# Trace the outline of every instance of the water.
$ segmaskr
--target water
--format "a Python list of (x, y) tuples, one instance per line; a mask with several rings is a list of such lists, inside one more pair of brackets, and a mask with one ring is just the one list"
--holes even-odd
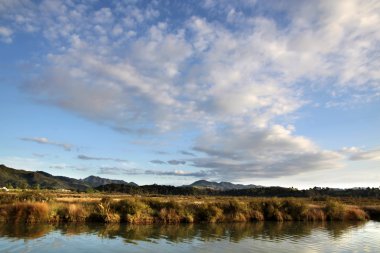
[(298, 252), (303, 253), (326, 252), (380, 252), (380, 222), (369, 221), (364, 223), (349, 223), (345, 222), (319, 223), (286, 222), (282, 223), (268, 222), (244, 224), (158, 225), (141, 225), (135, 226), (119, 224), (105, 225), (86, 224), (86, 225), (73, 224), (57, 226), (51, 225), (35, 225), (31, 226), (19, 225), (0, 225), (0, 252), (26, 252), (31, 253), (58, 252), (62, 253), (81, 252), (163, 252), (167, 253), (174, 252), (256, 252)]

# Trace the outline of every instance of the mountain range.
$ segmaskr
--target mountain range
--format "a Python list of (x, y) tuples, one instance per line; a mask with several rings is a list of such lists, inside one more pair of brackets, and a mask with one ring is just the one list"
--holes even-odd
[(117, 180), (109, 179), (91, 175), (91, 176), (88, 177), (84, 179), (82, 179), (83, 182), (89, 185), (94, 188), (102, 185), (113, 184), (123, 184), (135, 186), (139, 186), (137, 184), (133, 182), (129, 182), (129, 183), (122, 180)]
[(84, 191), (88, 189), (97, 187), (101, 185), (112, 184), (123, 184), (137, 186), (134, 182), (129, 183), (122, 180), (115, 180), (103, 178), (95, 176), (90, 176), (86, 178), (82, 179), (77, 179), (68, 177), (60, 176), (54, 176), (48, 173), (41, 171), (29, 171), (13, 169), (8, 167), (4, 165), (0, 165), (0, 187), (7, 186), (22, 188), (38, 187), (42, 189), (66, 189)]
[(254, 184), (247, 185), (239, 184), (235, 184), (228, 182), (219, 182), (221, 183), (216, 182), (212, 182), (204, 180), (199, 180), (189, 185), (185, 185), (185, 187), (186, 187), (207, 188), (215, 190), (223, 190), (242, 189), (247, 189), (260, 187), (262, 186), (252, 185)]
[[(25, 188), (38, 187), (42, 189), (66, 189), (84, 191), (90, 188), (95, 188), (103, 185), (116, 184), (121, 185), (138, 186), (135, 182), (126, 182), (122, 180), (116, 180), (104, 178), (92, 175), (83, 179), (78, 179), (62, 176), (54, 176), (43, 171), (27, 171), (10, 168), (4, 165), (0, 165), (0, 187), (5, 186), (9, 186), (21, 188)], [(228, 182), (212, 182), (204, 180), (199, 180), (189, 185), (185, 185), (182, 187), (206, 188), (214, 190), (246, 189), (260, 187), (255, 185), (249, 185), (235, 184)]]

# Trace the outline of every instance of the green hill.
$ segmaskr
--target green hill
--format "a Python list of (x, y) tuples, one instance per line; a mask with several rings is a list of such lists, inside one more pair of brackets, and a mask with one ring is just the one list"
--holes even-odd
[(216, 190), (224, 190), (243, 189), (248, 189), (260, 187), (260, 186), (249, 184), (251, 185), (235, 184), (228, 182), (219, 182), (221, 183), (216, 182), (212, 182), (204, 180), (199, 180), (187, 186), (188, 187), (207, 188), (213, 189)]
[(13, 169), (8, 167), (4, 165), (0, 165), (0, 187), (7, 186), (11, 186), (14, 188), (36, 188), (38, 187), (42, 189), (66, 189), (84, 191), (88, 189), (104, 185), (117, 183), (122, 184), (134, 186), (139, 186), (132, 182), (128, 183), (122, 180), (113, 180), (105, 178), (94, 176), (90, 176), (84, 179), (77, 179), (68, 177), (60, 176), (54, 176), (46, 172), (42, 171), (29, 171)]
[(131, 182), (129, 183), (122, 180), (115, 180), (111, 179), (103, 178), (96, 176), (90, 176), (82, 180), (85, 183), (91, 186), (92, 187), (96, 187), (104, 185), (113, 184), (122, 184), (126, 185), (139, 186), (135, 183)]
[(29, 171), (13, 169), (8, 167), (4, 165), (0, 165), (0, 186), (11, 186), (15, 188), (33, 188), (37, 187), (49, 189), (63, 189), (80, 190), (82, 191), (88, 189), (90, 186), (80, 180), (72, 178), (60, 176), (54, 176), (48, 173), (41, 171)]

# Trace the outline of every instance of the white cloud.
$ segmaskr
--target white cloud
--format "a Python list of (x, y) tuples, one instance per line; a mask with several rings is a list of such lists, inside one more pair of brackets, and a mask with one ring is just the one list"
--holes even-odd
[(193, 152), (185, 151), (187, 150), (183, 150), (179, 151), (180, 154), (188, 156), (191, 156), (195, 157), (196, 156)]
[(10, 156), (5, 156), (1, 157), (1, 164), (3, 164), (11, 168), (18, 169), (26, 170), (28, 171), (35, 170), (39, 170), (42, 168), (46, 168), (47, 164), (40, 159), (39, 159), (35, 157), (30, 157)]
[(380, 160), (380, 149), (364, 150), (360, 148), (356, 147), (344, 147), (341, 151), (342, 153), (347, 155), (349, 160), (357, 161), (364, 160)]
[(154, 160), (151, 160), (150, 163), (157, 164), (161, 164), (159, 165), (166, 164), (166, 162), (161, 160), (156, 160), (158, 159)]
[(2, 26), (0, 26), (0, 40), (6, 43), (11, 43), (12, 41), (12, 37), (11, 37), (13, 33), (14, 32), (10, 29), (6, 27)]
[(195, 172), (189, 172), (181, 170), (167, 171), (159, 171), (147, 170), (146, 169), (145, 174), (149, 175), (168, 176), (172, 176), (189, 177), (204, 178), (209, 176), (209, 172), (203, 170)]
[(171, 160), (167, 161), (168, 164), (173, 165), (185, 165), (186, 163), (186, 161), (176, 160)]
[[(117, 41), (111, 40), (116, 26), (119, 35), (121, 30), (129, 30), (114, 13), (114, 9), (106, 8), (95, 10), (77, 8), (81, 12), (82, 22), (93, 14), (96, 18), (88, 24), (96, 28), (94, 32), (88, 32), (86, 26), (79, 24), (80, 20), (55, 22), (53, 26), (76, 27), (75, 33), (81, 33), (80, 37), (69, 30), (67, 35), (62, 34), (62, 29), (54, 29), (58, 34), (48, 36), (52, 41), (59, 37), (70, 38), (73, 47), (62, 54), (51, 54), (50, 59), (52, 67), (34, 86), (46, 93), (47, 98), (59, 91), (60, 97), (48, 98), (51, 102), (91, 118), (95, 117), (125, 123), (125, 121), (143, 123), (138, 118), (154, 123), (163, 131), (170, 130), (177, 125), (179, 121), (202, 121), (212, 123), (222, 122), (263, 126), (279, 116), (291, 114), (304, 105), (306, 100), (302, 98), (304, 87), (297, 85), (299, 80), (309, 79), (312, 84), (337, 76), (337, 90), (341, 89), (341, 85), (348, 86), (367, 85), (370, 89), (376, 84), (378, 68), (372, 68), (376, 73), (365, 73), (355, 74), (355, 80), (347, 77), (345, 73), (355, 73), (357, 68), (342, 71), (342, 65), (358, 60), (354, 55), (359, 55), (366, 59), (359, 59), (360, 63), (368, 59), (370, 53), (376, 49), (376, 42), (379, 36), (374, 28), (378, 15), (366, 5), (351, 1), (349, 5), (327, 5), (323, 3), (299, 4), (293, 7), (300, 11), (296, 15), (291, 8), (283, 7), (290, 20), (288, 27), (282, 28), (277, 20), (259, 15), (253, 17), (245, 16), (243, 29), (230, 30), (221, 23), (211, 23), (205, 18), (190, 16), (183, 26), (169, 30), (168, 23), (158, 22), (139, 32), (138, 36), (132, 40), (126, 36)], [(154, 7), (151, 6), (141, 10), (134, 7), (124, 15), (133, 17), (140, 22), (145, 22), (140, 14)], [(373, 18), (354, 15), (347, 15), (341, 12), (339, 8), (345, 8), (351, 12), (355, 6)], [(89, 99), (82, 99), (74, 90), (90, 91)], [(362, 40), (371, 42), (359, 48), (352, 47)], [(105, 35), (105, 42), (99, 42), (99, 31)], [(63, 8), (60, 14), (64, 15), (71, 11), (67, 8)], [(361, 25), (355, 24), (358, 19)], [(315, 9), (317, 13), (309, 13)], [(60, 84), (53, 85), (54, 81)], [(78, 49), (80, 43), (83, 47)]]
[(310, 171), (343, 168), (343, 156), (336, 152), (319, 149), (311, 140), (304, 137), (294, 135), (292, 128), (288, 129), (278, 125), (269, 128), (250, 130), (232, 129), (213, 134), (208, 133), (200, 137), (193, 150), (206, 154), (208, 156), (191, 159), (193, 166), (211, 169), (213, 178), (219, 180), (226, 179), (237, 181), (248, 181), (256, 177), (276, 177), (294, 175)]
[(71, 150), (74, 146), (71, 144), (58, 142), (49, 140), (48, 138), (42, 137), (22, 137), (24, 138), (19, 138), (24, 141), (35, 142), (35, 143), (51, 145), (56, 146), (62, 148), (67, 151), (71, 151)]
[(83, 160), (94, 160), (101, 161), (99, 160), (108, 161), (112, 161), (117, 162), (128, 163), (128, 160), (124, 159), (117, 158), (103, 157), (98, 157), (83, 155), (78, 155), (77, 158)]
[(103, 166), (104, 167), (100, 167), (97, 173), (97, 174), (114, 175), (136, 175), (141, 174), (140, 170), (136, 169), (126, 168), (117, 167)]
[[(322, 150), (308, 138), (295, 135), (293, 129), (285, 127), (284, 118), (291, 116), (308, 103), (325, 103), (316, 100), (314, 94), (323, 93), (327, 98), (326, 106), (345, 105), (363, 101), (371, 102), (380, 98), (380, 76), (380, 61), (377, 60), (380, 42), (380, 3), (376, 1), (292, 1), (275, 5), (271, 2), (241, 1), (223, 6), (215, 1), (205, 1), (202, 6), (210, 10), (210, 17), (189, 11), (176, 15), (176, 20), (158, 5), (153, 2), (141, 5), (114, 3), (101, 9), (91, 5), (73, 5), (60, 1), (45, 1), (41, 3), (29, 3), (29, 8), (14, 8), (4, 17), (17, 21), (10, 30), (41, 32), (51, 45), (61, 49), (51, 51), (46, 60), (43, 73), (27, 84), (25, 89), (38, 99), (60, 107), (125, 133), (158, 133), (178, 131), (189, 126), (200, 134), (201, 141), (196, 142), (195, 148), (206, 156), (192, 159), (195, 166), (207, 168), (230, 177), (257, 176), (283, 176), (314, 170), (340, 167), (341, 156), (338, 152)], [(360, 157), (377, 157), (371, 153)]]

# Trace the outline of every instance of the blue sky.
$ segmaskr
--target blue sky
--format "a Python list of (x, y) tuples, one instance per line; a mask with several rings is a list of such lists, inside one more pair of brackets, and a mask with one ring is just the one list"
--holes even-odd
[(305, 188), (316, 186), (340, 187), (379, 186), (380, 176), (380, 30), (380, 3), (376, 1), (229, 1), (143, 1), (1, 0), (0, 5), (0, 115), (2, 119), (0, 133), (0, 162), (16, 169), (41, 170), (54, 174), (80, 178), (94, 175), (146, 184), (152, 183), (182, 185), (201, 179)]

